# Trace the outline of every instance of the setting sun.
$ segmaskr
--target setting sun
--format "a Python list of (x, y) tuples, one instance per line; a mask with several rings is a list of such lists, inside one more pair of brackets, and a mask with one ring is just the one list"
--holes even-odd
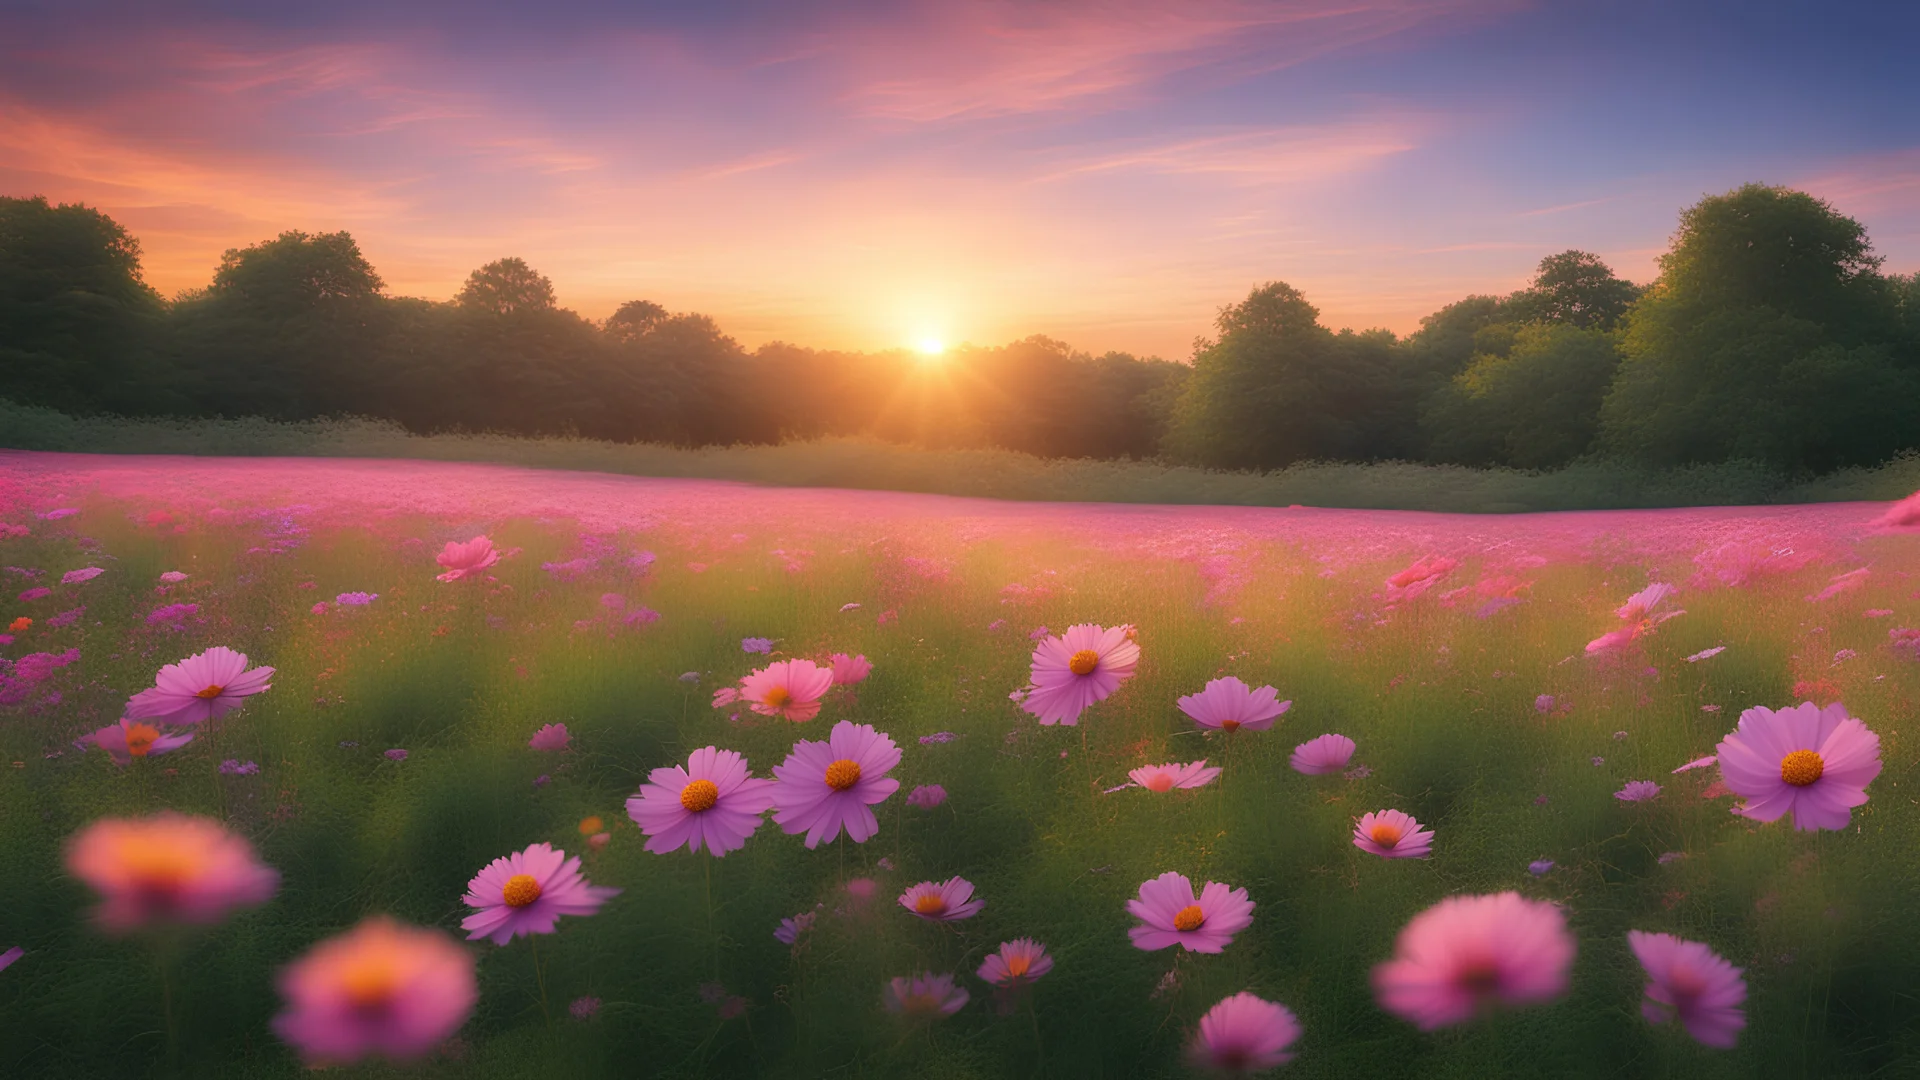
[(946, 344), (943, 340), (932, 337), (922, 337), (915, 343), (915, 349), (925, 357), (929, 358), (938, 357), (946, 351)]

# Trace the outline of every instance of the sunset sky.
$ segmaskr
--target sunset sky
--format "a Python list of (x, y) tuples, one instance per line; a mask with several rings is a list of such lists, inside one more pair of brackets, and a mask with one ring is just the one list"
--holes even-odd
[(111, 212), (143, 241), (148, 280), (168, 295), (207, 283), (221, 252), (290, 230), (350, 230), (395, 294), (448, 299), (475, 265), (518, 254), (552, 278), (562, 304), (597, 319), (632, 297), (710, 314), (748, 347), (776, 338), (819, 347), (889, 348), (930, 337), (995, 344), (1041, 332), (1095, 352), (1113, 349), (1184, 359), (1219, 307), (1272, 278), (1303, 288), (1331, 325), (1415, 330), (1422, 315), (1464, 294), (1517, 288), (1544, 254), (1580, 246), (1644, 282), (1685, 204), (1751, 180), (1802, 186), (1865, 222), (1889, 270), (1920, 270), (1920, 4), (1323, 0), (567, 3), (298, 3), (109, 3), (0, 1), (0, 193), (85, 202)]

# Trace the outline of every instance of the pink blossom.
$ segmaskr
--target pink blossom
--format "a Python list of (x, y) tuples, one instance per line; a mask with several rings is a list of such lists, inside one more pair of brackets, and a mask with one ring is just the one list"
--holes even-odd
[(970, 918), (983, 908), (983, 901), (972, 899), (973, 885), (964, 878), (956, 876), (944, 882), (925, 881), (911, 887), (899, 897), (899, 903), (917, 917), (931, 921), (945, 922)]
[(1285, 1050), (1301, 1035), (1302, 1028), (1294, 1014), (1283, 1005), (1265, 1000), (1249, 992), (1242, 992), (1221, 1000), (1203, 1016), (1195, 1036), (1188, 1048), (1188, 1058), (1195, 1066), (1225, 1073), (1248, 1074), (1266, 1071), (1287, 1063), (1294, 1056)]
[(997, 951), (987, 956), (976, 975), (982, 980), (1003, 989), (1014, 987), (1037, 980), (1052, 970), (1054, 962), (1042, 945), (1028, 937), (1001, 943)]
[(1456, 560), (1434, 556), (1429, 556), (1416, 561), (1405, 569), (1386, 579), (1388, 602), (1403, 602), (1415, 599), (1429, 590), (1459, 565)]
[(320, 943), (281, 972), (278, 985), (288, 1007), (273, 1020), (274, 1032), (296, 1048), (309, 1067), (350, 1064), (370, 1055), (403, 1061), (423, 1057), (439, 1046), (464, 1023), (478, 997), (474, 955), (441, 931), (405, 926), (385, 917), (374, 917), (347, 932)]
[(1410, 815), (1397, 810), (1390, 809), (1364, 814), (1358, 821), (1354, 833), (1354, 844), (1362, 850), (1386, 858), (1423, 858), (1429, 856), (1434, 835), (1433, 830), (1422, 830), (1418, 821)]
[(579, 857), (570, 857), (546, 843), (537, 843), (522, 851), (494, 860), (471, 880), (463, 902), (477, 911), (463, 919), (461, 928), (470, 931), (468, 940), (490, 939), (497, 945), (505, 945), (516, 936), (553, 933), (560, 915), (592, 915), (621, 889), (591, 886), (581, 874)]
[(1289, 764), (1295, 771), (1309, 775), (1322, 775), (1340, 772), (1346, 768), (1356, 748), (1355, 742), (1346, 736), (1337, 734), (1326, 734), (1301, 744), (1295, 748), (1290, 757)]
[(53, 590), (47, 587), (37, 587), (21, 592), (16, 599), (22, 602), (31, 602), (51, 595)]
[(1882, 515), (1870, 522), (1870, 527), (1881, 530), (1900, 531), (1912, 529), (1920, 529), (1920, 491), (1891, 504)]
[(105, 572), (103, 568), (89, 567), (66, 572), (61, 579), (61, 584), (77, 584), (89, 581)]
[(821, 699), (832, 685), (832, 671), (804, 659), (776, 662), (741, 679), (739, 698), (749, 702), (753, 711), (762, 715), (778, 716), (793, 722), (804, 722), (817, 716), (821, 707)]
[(713, 708), (722, 708), (733, 704), (740, 700), (740, 692), (737, 687), (729, 686), (719, 687), (713, 692), (711, 704)]
[(890, 737), (868, 725), (841, 721), (830, 731), (828, 741), (799, 741), (783, 764), (771, 770), (778, 784), (774, 791), (775, 822), (788, 834), (805, 833), (809, 850), (837, 837), (843, 828), (854, 842), (861, 844), (878, 832), (878, 822), (871, 808), (898, 790), (899, 781), (885, 775), (901, 761), (902, 754)]
[(1189, 878), (1176, 872), (1167, 872), (1140, 885), (1137, 899), (1127, 901), (1127, 910), (1142, 922), (1129, 930), (1129, 937), (1138, 949), (1153, 951), (1176, 944), (1195, 952), (1220, 954), (1235, 934), (1251, 924), (1254, 905), (1244, 888), (1233, 888), (1217, 882), (1207, 882), (1197, 897)]
[(843, 653), (834, 653), (830, 659), (833, 685), (851, 685), (864, 681), (871, 672), (873, 666), (864, 655), (851, 657)]
[(528, 742), (530, 748), (541, 751), (564, 751), (570, 743), (570, 733), (564, 723), (549, 723), (538, 729)]
[(248, 657), (222, 645), (160, 668), (155, 686), (133, 695), (123, 711), (128, 719), (155, 719), (174, 724), (194, 724), (214, 719), (241, 707), (246, 697), (268, 690), (274, 667), (247, 668)]
[(1747, 1021), (1741, 1008), (1748, 992), (1740, 971), (1705, 945), (1666, 934), (1631, 930), (1627, 934), (1632, 950), (1648, 975), (1642, 1011), (1648, 1022), (1659, 1024), (1678, 1019), (1692, 1037), (1706, 1046), (1732, 1049)]
[(1208, 767), (1205, 760), (1183, 764), (1175, 763), (1143, 767), (1132, 770), (1129, 775), (1134, 784), (1153, 792), (1162, 793), (1178, 788), (1189, 789), (1201, 787), (1218, 777), (1223, 770), (1218, 767)]
[(1041, 725), (1062, 724), (1075, 725), (1081, 713), (1092, 704), (1107, 697), (1132, 676), (1141, 654), (1132, 626), (1104, 628), (1094, 624), (1071, 625), (1063, 636), (1045, 638), (1033, 652), (1030, 678), (1033, 688), (1021, 703), (1023, 709), (1039, 718)]
[(1373, 983), (1381, 1007), (1427, 1031), (1466, 1021), (1488, 1006), (1538, 1004), (1564, 994), (1576, 947), (1559, 907), (1510, 892), (1449, 897), (1415, 916), (1399, 934), (1393, 959), (1374, 968)]
[(1808, 701), (1780, 711), (1759, 707), (1744, 710), (1735, 728), (1717, 746), (1718, 766), (1728, 787), (1746, 800), (1737, 812), (1756, 821), (1771, 822), (1791, 812), (1796, 830), (1842, 829), (1850, 822), (1851, 808), (1868, 802), (1865, 789), (1880, 772), (1879, 737), (1837, 702), (1822, 708)]
[(1621, 790), (1614, 793), (1615, 799), (1627, 802), (1641, 802), (1650, 800), (1656, 797), (1661, 789), (1659, 784), (1651, 781), (1630, 781)]
[(883, 988), (883, 1004), (888, 1012), (918, 1020), (926, 1020), (953, 1015), (970, 1000), (969, 992), (955, 985), (954, 975), (923, 973), (910, 977), (895, 977)]
[(1250, 730), (1267, 730), (1276, 719), (1291, 707), (1291, 701), (1277, 701), (1277, 691), (1272, 685), (1253, 689), (1236, 677), (1228, 676), (1209, 681), (1201, 692), (1178, 698), (1179, 708), (1199, 726), (1231, 732), (1243, 728)]
[(772, 804), (774, 781), (751, 777), (746, 759), (737, 752), (709, 747), (693, 751), (686, 767), (675, 766), (651, 770), (647, 783), (626, 804), (629, 815), (649, 838), (645, 849), (661, 855), (685, 846), (697, 854), (704, 844), (716, 858), (741, 848), (762, 822), (762, 815)]
[(907, 804), (923, 810), (930, 810), (942, 804), (947, 799), (947, 793), (942, 785), (917, 785), (906, 798)]
[(464, 543), (448, 542), (436, 558), (437, 564), (445, 568), (445, 572), (437, 575), (437, 581), (450, 582), (478, 576), (481, 571), (494, 565), (500, 560), (501, 553), (495, 550), (489, 536), (479, 535)]
[(97, 746), (106, 751), (115, 763), (122, 766), (129, 765), (134, 759), (164, 754), (188, 744), (195, 738), (192, 733), (164, 735), (157, 727), (125, 718), (83, 737), (77, 742)]
[(102, 819), (86, 827), (70, 841), (66, 856), (67, 869), (102, 895), (102, 903), (94, 914), (104, 929), (118, 934), (154, 923), (212, 924), (221, 920), (234, 908), (257, 905), (271, 898), (277, 890), (279, 873), (257, 861), (251, 844), (211, 819), (164, 811), (144, 819)]
[(790, 946), (795, 945), (800, 937), (812, 929), (816, 917), (814, 912), (805, 912), (789, 918), (783, 918), (780, 925), (775, 931), (773, 936), (780, 942)]
[(173, 571), (167, 571), (159, 575), (159, 580), (165, 583), (174, 584), (187, 580), (191, 576), (183, 572)]

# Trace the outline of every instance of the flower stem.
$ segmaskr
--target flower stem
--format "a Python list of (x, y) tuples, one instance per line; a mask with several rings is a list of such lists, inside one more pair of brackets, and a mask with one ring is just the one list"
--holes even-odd
[(533, 964), (540, 996), (540, 1001), (543, 1015), (546, 1025), (551, 1029), (552, 1021), (544, 979), (544, 973), (538, 954), (538, 934), (530, 934), (529, 939)]

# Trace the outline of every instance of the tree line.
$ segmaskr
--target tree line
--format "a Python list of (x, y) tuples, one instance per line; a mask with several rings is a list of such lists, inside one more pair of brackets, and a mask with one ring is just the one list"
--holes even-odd
[(1301, 460), (1397, 460), (1549, 468), (1596, 456), (1659, 466), (1746, 459), (1794, 473), (1873, 464), (1920, 444), (1920, 274), (1884, 274), (1862, 226), (1809, 194), (1750, 184), (1687, 208), (1651, 285), (1624, 282), (1595, 255), (1571, 250), (1543, 259), (1530, 286), (1506, 296), (1470, 296), (1429, 315), (1414, 334), (1329, 329), (1298, 289), (1272, 281), (1223, 310), (1186, 365), (1113, 351), (1096, 357), (1040, 335), (998, 347), (960, 347), (934, 365), (905, 352), (821, 351), (775, 341), (748, 352), (708, 317), (634, 299), (597, 324), (557, 305), (551, 281), (517, 257), (479, 267), (450, 302), (392, 296), (349, 234), (296, 232), (225, 253), (209, 286), (166, 300), (142, 281), (138, 240), (99, 210), (37, 198), (0, 198), (0, 397), (80, 414), (385, 418), (419, 432), (482, 431), (705, 445), (858, 434), (923, 446), (996, 446), (1050, 457), (1153, 458), (1224, 468), (1276, 468)]

